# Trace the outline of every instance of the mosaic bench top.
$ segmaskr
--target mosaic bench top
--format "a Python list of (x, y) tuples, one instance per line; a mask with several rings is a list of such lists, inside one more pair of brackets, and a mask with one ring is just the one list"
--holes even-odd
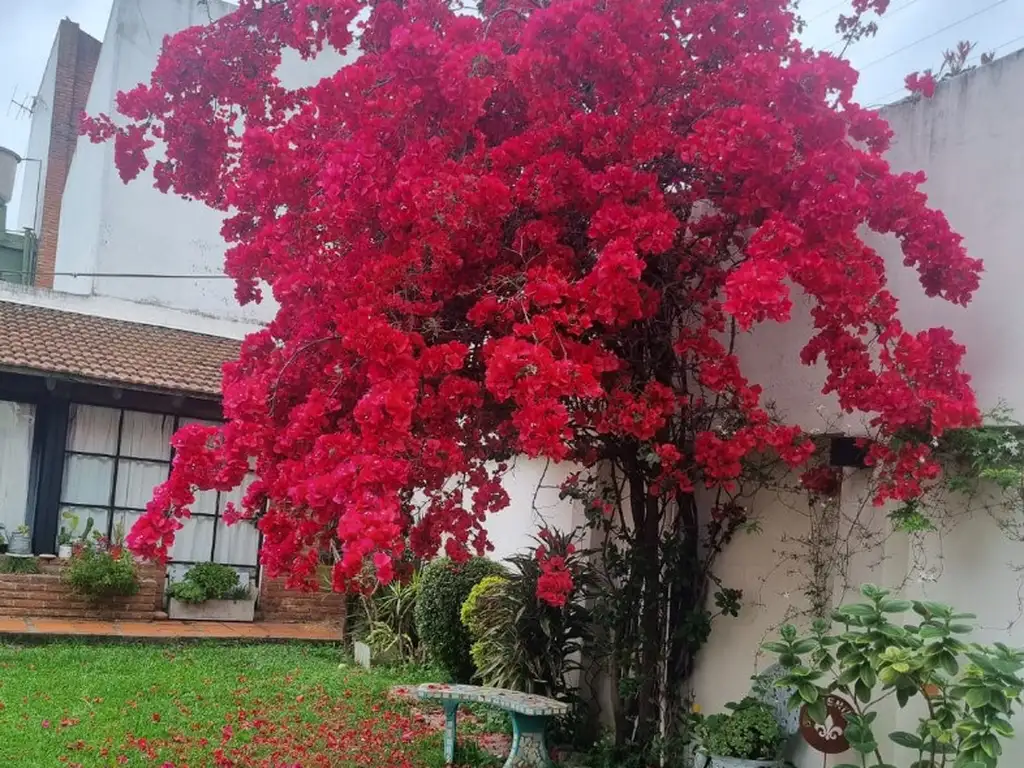
[(531, 717), (543, 717), (563, 715), (570, 709), (567, 704), (542, 696), (503, 689), (467, 685), (423, 684), (416, 689), (417, 699), (486, 704), (515, 713)]

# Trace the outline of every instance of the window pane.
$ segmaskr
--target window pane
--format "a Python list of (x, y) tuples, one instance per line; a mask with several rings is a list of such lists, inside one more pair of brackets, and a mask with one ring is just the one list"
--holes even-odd
[(122, 535), (127, 536), (135, 522), (141, 517), (142, 513), (129, 511), (119, 511), (114, 512), (114, 520), (112, 530), (112, 540), (115, 536), (116, 530), (116, 526), (122, 525)]
[[(107, 509), (79, 507), (64, 505), (61, 509), (61, 517), (59, 521), (58, 530), (62, 527), (69, 529), (76, 540), (84, 534), (87, 527), (88, 520), (92, 518), (93, 524), (92, 530), (106, 536), (109, 517), (109, 513)], [(88, 538), (92, 539), (92, 531)], [(77, 517), (77, 521), (73, 518)]]
[(125, 411), (122, 432), (120, 456), (164, 460), (170, 460), (170, 440), (173, 433), (174, 417), (170, 415)]
[(170, 552), (171, 559), (201, 562), (210, 561), (213, 541), (214, 518), (193, 517), (183, 521), (184, 527), (176, 533), (175, 542)]
[(168, 476), (168, 465), (144, 461), (135, 461), (122, 459), (118, 461), (117, 489), (115, 495), (114, 507), (128, 507), (143, 508), (152, 499), (154, 487), (165, 481)]
[(35, 406), (0, 400), (0, 522), (10, 531), (26, 522), (29, 493), (32, 442), (35, 419)]
[(210, 491), (200, 491), (195, 493), (196, 500), (190, 507), (191, 511), (195, 514), (215, 515), (217, 511), (217, 491)]
[(241, 521), (229, 526), (222, 521), (218, 521), (215, 554), (215, 561), (221, 563), (256, 565), (258, 552), (259, 534), (253, 522), (249, 521)]
[(68, 429), (67, 446), (68, 450), (90, 453), (115, 454), (117, 446), (117, 435), (120, 412), (118, 410), (77, 404), (71, 404)]
[(61, 501), (67, 503), (91, 506), (102, 505), (109, 505), (113, 476), (114, 459), (102, 457), (70, 455), (66, 455)]

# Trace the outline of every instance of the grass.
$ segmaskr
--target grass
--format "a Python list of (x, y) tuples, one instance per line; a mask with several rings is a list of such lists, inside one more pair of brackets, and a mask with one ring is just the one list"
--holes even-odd
[[(298, 645), (103, 645), (61, 642), (38, 646), (0, 646), (0, 764), (28, 768), (114, 766), (157, 766), (161, 768), (313, 768), (317, 767), (432, 768), (443, 766), (441, 737), (436, 728), (406, 704), (387, 697), (391, 686), (439, 679), (428, 671), (415, 669), (366, 671), (349, 663), (340, 667), (338, 649)], [(469, 743), (464, 746), (459, 760), (465, 766), (495, 766), (501, 764)]]

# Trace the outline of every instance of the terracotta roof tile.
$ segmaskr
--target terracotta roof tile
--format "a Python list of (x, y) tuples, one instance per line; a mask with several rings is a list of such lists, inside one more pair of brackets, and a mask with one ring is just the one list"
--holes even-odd
[(221, 364), (238, 356), (240, 342), (232, 339), (40, 307), (0, 301), (0, 368), (61, 374), (78, 379), (189, 394), (220, 395)]

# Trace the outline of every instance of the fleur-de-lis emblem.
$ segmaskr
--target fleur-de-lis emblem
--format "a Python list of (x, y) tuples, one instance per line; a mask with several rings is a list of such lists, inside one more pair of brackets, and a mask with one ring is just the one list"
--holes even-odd
[(815, 725), (815, 729), (819, 736), (828, 741), (838, 739), (842, 734), (842, 729), (836, 725), (831, 714), (826, 716), (824, 723)]

